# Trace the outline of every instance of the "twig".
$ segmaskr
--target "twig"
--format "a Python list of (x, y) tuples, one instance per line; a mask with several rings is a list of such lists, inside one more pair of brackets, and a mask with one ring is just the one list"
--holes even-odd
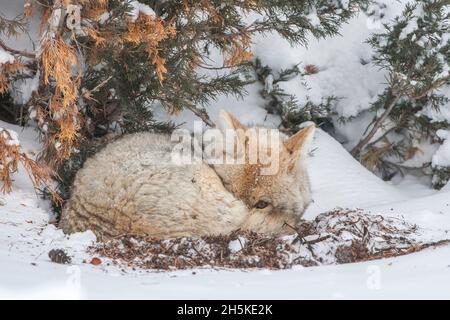
[(376, 120), (372, 128), (368, 134), (362, 139), (359, 142), (351, 151), (351, 154), (355, 157), (359, 155), (360, 151), (369, 143), (378, 130), (382, 125), (394, 108), (396, 104), (402, 95), (401, 93), (397, 93), (392, 99), (392, 100), (380, 118), (378, 118), (377, 122)]
[[(351, 151), (351, 154), (355, 157), (359, 155), (361, 151), (371, 140), (387, 118), (392, 111), (398, 101), (404, 94), (408, 95), (407, 92), (400, 91), (394, 95), (389, 105), (387, 106), (385, 111), (380, 118), (377, 119), (373, 125), (373, 126), (369, 133), (362, 139), (359, 142)], [(438, 80), (425, 89), (420, 93), (414, 96), (409, 95), (410, 98), (415, 100), (419, 100), (425, 97), (426, 95), (442, 86), (450, 79), (450, 75)]]
[(112, 76), (109, 76), (108, 78), (103, 81), (95, 87), (94, 88), (90, 90), (86, 90), (82, 95), (85, 99), (94, 100), (91, 96), (92, 94), (93, 93), (97, 91), (108, 83), (112, 78)]
[(215, 127), (215, 125), (210, 118), (208, 114), (204, 108), (200, 109), (192, 105), (186, 105), (186, 108), (190, 110), (192, 112), (204, 122), (204, 123), (213, 128)]
[(18, 55), (33, 59), (37, 58), (35, 54), (11, 48), (4, 43), (4, 42), (0, 40), (0, 47), (4, 50), (14, 55)]

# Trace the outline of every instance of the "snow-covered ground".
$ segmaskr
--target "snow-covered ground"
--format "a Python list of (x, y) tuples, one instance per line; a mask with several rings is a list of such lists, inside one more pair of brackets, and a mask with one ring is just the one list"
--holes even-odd
[[(450, 298), (450, 247), (443, 247), (401, 257), (355, 264), (316, 267), (279, 271), (259, 270), (251, 271), (202, 269), (170, 272), (155, 272), (124, 270), (103, 264), (96, 266), (89, 264), (91, 258), (83, 250), (94, 241), (94, 236), (89, 232), (73, 235), (69, 238), (49, 222), (49, 205), (37, 197), (24, 172), (20, 172), (15, 176), (14, 193), (0, 196), (0, 298), (156, 298), (206, 298), (271, 298), (275, 299), (320, 298)], [(319, 129), (314, 140), (313, 152), (308, 162), (312, 183), (314, 203), (306, 213), (306, 218), (314, 218), (318, 213), (337, 207), (356, 207), (391, 216), (400, 215), (422, 227), (437, 231), (450, 230), (450, 190), (435, 192), (421, 186), (409, 184), (409, 188), (392, 186), (380, 180), (365, 169), (350, 156), (339, 143)], [(0, 122), (1, 127), (16, 130), (25, 150), (35, 150), (39, 147), (33, 129), (22, 129)], [(65, 248), (73, 257), (73, 264), (61, 265), (50, 262), (47, 254), (51, 248)]]

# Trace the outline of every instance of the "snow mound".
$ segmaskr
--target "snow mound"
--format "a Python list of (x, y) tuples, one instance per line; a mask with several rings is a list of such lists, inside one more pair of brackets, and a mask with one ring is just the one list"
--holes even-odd
[(308, 209), (305, 214), (305, 218), (314, 218), (317, 214), (331, 210), (337, 207), (348, 208), (368, 208), (374, 206), (397, 201), (406, 200), (408, 197), (400, 191), (391, 185), (383, 181), (366, 169), (345, 150), (342, 145), (322, 130), (318, 129), (315, 135), (307, 165), (311, 183), (313, 203)]

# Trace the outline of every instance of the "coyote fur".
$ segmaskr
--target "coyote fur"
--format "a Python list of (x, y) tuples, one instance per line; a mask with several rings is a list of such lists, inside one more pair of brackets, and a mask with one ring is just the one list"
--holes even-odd
[(63, 209), (60, 224), (64, 232), (69, 233), (91, 230), (101, 239), (107, 239), (123, 234), (136, 234), (162, 238), (227, 234), (238, 229), (270, 234), (292, 233), (292, 226), (300, 219), (311, 200), (309, 183), (305, 165), (308, 149), (314, 133), (314, 126), (307, 127), (290, 137), (279, 134), (278, 169), (275, 174), (263, 175), (261, 163), (250, 163), (246, 146), (253, 136), (244, 134), (248, 129), (229, 113), (220, 111), (218, 127), (222, 133), (230, 130), (237, 133), (235, 144), (242, 142), (245, 162), (238, 164), (213, 164), (205, 162), (175, 165), (171, 155), (174, 145), (169, 135), (150, 133), (139, 133), (126, 135), (110, 143), (95, 155), (87, 160), (77, 174), (73, 185), (71, 197)]

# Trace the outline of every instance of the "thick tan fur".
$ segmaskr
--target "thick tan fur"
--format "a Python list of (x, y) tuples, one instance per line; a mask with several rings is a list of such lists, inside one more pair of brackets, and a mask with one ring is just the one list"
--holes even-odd
[[(88, 160), (77, 174), (74, 184), (71, 198), (63, 209), (60, 225), (66, 234), (91, 229), (101, 240), (127, 233), (145, 235), (162, 238), (227, 234), (239, 228), (265, 233), (289, 233), (293, 230), (285, 224), (294, 224), (302, 215), (311, 200), (307, 175), (304, 168), (304, 159), (314, 131), (314, 127), (307, 127), (289, 139), (282, 136), (279, 169), (276, 175), (260, 175), (260, 164), (226, 165), (209, 165), (205, 163), (186, 165), (174, 165), (171, 161), (171, 153), (173, 146), (169, 136), (150, 133), (140, 133), (125, 136), (107, 145), (104, 149)], [(246, 129), (234, 117), (224, 111), (220, 113), (219, 127), (223, 129)], [(260, 210), (256, 205), (260, 200), (269, 204)]]

